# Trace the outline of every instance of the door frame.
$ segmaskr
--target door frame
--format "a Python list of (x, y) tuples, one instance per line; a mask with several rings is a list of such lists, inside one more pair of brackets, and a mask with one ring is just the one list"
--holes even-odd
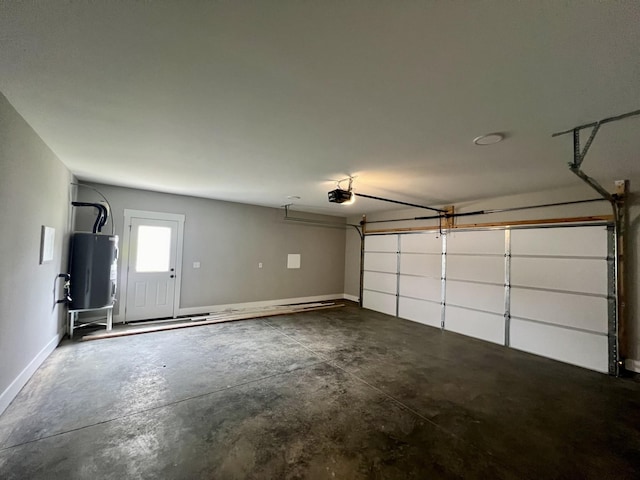
[(176, 243), (175, 284), (172, 316), (176, 319), (180, 305), (180, 298), (182, 271), (183, 243), (185, 214), (178, 214), (130, 209), (124, 209), (123, 240), (121, 251), (121, 273), (119, 289), (119, 308), (116, 320), (122, 323), (126, 323), (126, 311), (128, 276), (128, 271), (130, 252), (131, 224), (133, 218), (138, 218), (154, 220), (159, 220), (176, 221), (178, 225)]

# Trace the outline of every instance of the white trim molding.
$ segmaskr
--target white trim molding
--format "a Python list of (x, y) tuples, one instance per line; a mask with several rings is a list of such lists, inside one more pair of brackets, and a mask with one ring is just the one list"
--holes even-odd
[(352, 295), (344, 293), (343, 295), (343, 299), (349, 300), (354, 302), (359, 303), (359, 297)]
[(232, 309), (241, 309), (256, 308), (307, 303), (325, 301), (344, 299), (344, 294), (340, 293), (336, 294), (293, 298), (251, 302), (230, 304), (204, 306), (200, 307), (188, 307), (179, 309), (178, 315), (196, 315), (214, 313)]
[(626, 359), (625, 362), (625, 368), (636, 373), (640, 373), (640, 360), (632, 359)]
[(0, 415), (2, 414), (15, 398), (20, 391), (33, 375), (36, 371), (59, 344), (62, 337), (60, 334), (56, 334), (22, 371), (0, 395)]

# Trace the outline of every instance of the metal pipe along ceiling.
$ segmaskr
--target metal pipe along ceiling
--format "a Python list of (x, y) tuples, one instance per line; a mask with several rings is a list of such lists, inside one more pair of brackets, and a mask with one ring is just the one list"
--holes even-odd
[(344, 229), (348, 227), (352, 227), (357, 230), (361, 238), (363, 238), (363, 234), (359, 225), (344, 223), (325, 221), (306, 218), (294, 217), (289, 216), (289, 205), (284, 205), (285, 211), (284, 221), (298, 222), (312, 225), (323, 226), (329, 228), (337, 228)]

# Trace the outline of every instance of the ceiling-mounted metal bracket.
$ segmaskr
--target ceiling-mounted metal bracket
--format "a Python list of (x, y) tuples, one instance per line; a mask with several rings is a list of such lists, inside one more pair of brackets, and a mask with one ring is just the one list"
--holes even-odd
[[(635, 110), (624, 114), (605, 118), (601, 120), (578, 126), (571, 129), (551, 134), (555, 137), (571, 133), (573, 136), (573, 161), (568, 164), (571, 171), (600, 194), (612, 204), (617, 221), (619, 214), (618, 212), (620, 200), (619, 196), (611, 193), (603, 187), (594, 179), (585, 174), (580, 168), (602, 124), (613, 122), (634, 116), (640, 115), (640, 110)], [(580, 136), (580, 131), (588, 128), (592, 128), (591, 132), (584, 147), (581, 147)]]
[(598, 122), (593, 128), (589, 137), (583, 149), (581, 151), (580, 142), (580, 130), (576, 128), (573, 130), (574, 152), (574, 159), (570, 166), (575, 167), (580, 167), (599, 129), (601, 124)]
[(571, 133), (575, 130), (582, 130), (587, 128), (594, 127), (599, 124), (603, 124), (624, 119), (630, 117), (640, 115), (640, 109), (638, 109), (627, 113), (615, 116), (605, 118), (601, 120), (582, 125), (563, 131), (552, 134), (552, 137), (560, 136), (566, 134)]
[[(573, 137), (574, 152), (573, 161), (568, 165), (573, 169), (579, 169), (602, 124), (613, 122), (634, 116), (640, 115), (640, 109), (619, 115), (605, 118), (601, 120), (578, 126), (571, 129), (552, 134), (552, 137), (555, 137), (571, 133)], [(580, 131), (588, 128), (592, 128), (592, 130), (584, 148), (581, 148), (580, 141)]]

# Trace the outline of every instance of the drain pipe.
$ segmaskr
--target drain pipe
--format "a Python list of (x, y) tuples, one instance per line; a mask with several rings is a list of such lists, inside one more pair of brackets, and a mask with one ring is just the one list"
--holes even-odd
[[(581, 165), (602, 124), (640, 115), (640, 109), (620, 115), (606, 118), (599, 121), (579, 126), (562, 132), (554, 133), (553, 137), (571, 133), (573, 137), (574, 156), (573, 161), (568, 164), (570, 171), (597, 192), (611, 204), (614, 217), (614, 261), (615, 303), (614, 325), (609, 325), (609, 373), (616, 376), (620, 376), (623, 366), (623, 360), (627, 355), (626, 346), (626, 301), (624, 285), (624, 258), (625, 228), (627, 220), (625, 198), (628, 188), (628, 181), (616, 182), (617, 193), (612, 194), (591, 177), (582, 171)], [(583, 149), (580, 140), (580, 131), (587, 128), (593, 128)]]

